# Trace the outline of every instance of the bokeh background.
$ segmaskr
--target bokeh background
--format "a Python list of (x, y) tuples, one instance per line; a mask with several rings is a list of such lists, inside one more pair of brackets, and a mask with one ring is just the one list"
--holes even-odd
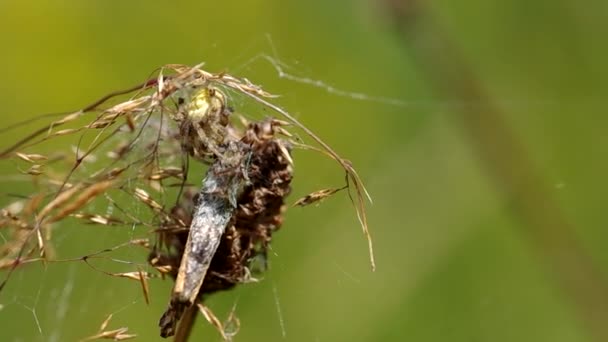
[[(466, 2), (409, 0), (309, 1), (63, 1), (0, 1), (1, 127), (39, 114), (76, 109), (107, 93), (142, 82), (155, 68), (168, 63), (195, 64), (205, 60), (207, 71), (226, 71), (249, 79), (282, 96), (278, 101), (355, 164), (375, 200), (368, 213), (379, 267), (371, 273), (365, 241), (348, 198), (341, 194), (316, 207), (289, 210), (284, 228), (275, 236), (269, 269), (262, 282), (213, 296), (207, 303), (221, 319), (227, 316), (234, 304), (242, 326), (235, 340), (239, 341), (608, 341), (608, 315), (606, 202), (608, 166), (608, 117), (606, 113), (608, 6), (605, 2), (475, 0)], [(170, 295), (171, 281), (151, 280), (151, 304), (146, 306), (138, 282), (104, 276), (81, 263), (36, 264), (18, 269), (0, 295), (0, 341), (75, 341), (94, 334), (108, 314), (115, 313), (108, 329), (126, 326), (143, 341), (159, 341), (157, 323)], [(343, 174), (333, 163), (309, 152), (297, 152), (294, 199), (311, 191), (341, 184)], [(115, 230), (67, 225), (58, 236), (58, 256), (69, 257), (115, 245)], [(272, 65), (254, 57), (271, 54), (286, 65), (288, 72), (370, 97), (363, 101), (279, 77)], [(200, 318), (192, 340), (220, 340), (219, 335)], [(0, 144), (4, 148), (38, 124), (1, 133)], [(9, 194), (22, 192), (21, 184), (3, 183), (1, 204), (10, 202)], [(4, 179), (17, 171), (11, 163), (1, 165)], [(144, 250), (129, 250), (131, 259), (145, 260)]]

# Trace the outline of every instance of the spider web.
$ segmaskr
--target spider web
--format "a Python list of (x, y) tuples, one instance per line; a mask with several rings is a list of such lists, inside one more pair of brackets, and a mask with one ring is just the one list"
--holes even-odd
[[(175, 144), (168, 144), (176, 133), (166, 116), (154, 117), (145, 113), (137, 123), (111, 125), (98, 131), (80, 130), (83, 119), (68, 123), (68, 127), (56, 128), (51, 123), (49, 131), (43, 138), (21, 148), (21, 160), (11, 160), (23, 174), (5, 179), (4, 189), (16, 189), (4, 197), (11, 202), (6, 206), (8, 215), (23, 216), (43, 215), (39, 210), (30, 213), (29, 208), (39, 201), (51, 216), (48, 224), (28, 230), (6, 229), (2, 231), (6, 286), (4, 296), (3, 310), (5, 314), (22, 316), (21, 322), (32, 321), (41, 340), (63, 340), (62, 332), (68, 331), (66, 323), (75, 315), (88, 315), (88, 310), (97, 305), (84, 302), (78, 307), (70, 304), (73, 296), (94, 302), (98, 298), (113, 297), (112, 287), (78, 287), (79, 282), (88, 282), (86, 277), (92, 277), (100, 284), (106, 282), (109, 275), (120, 277), (136, 277), (150, 272), (145, 251), (153, 241), (151, 232), (159, 223), (160, 210), (155, 211), (146, 201), (146, 196), (155, 198), (153, 203), (168, 203), (177, 196), (170, 183), (153, 179), (163, 177), (153, 170), (173, 171), (179, 175), (181, 160)], [(51, 148), (38, 148), (47, 142), (65, 146), (56, 152)], [(141, 300), (141, 295), (137, 295), (128, 300), (134, 304)], [(64, 209), (53, 210), (53, 203), (64, 204)], [(29, 152), (41, 150), (48, 153), (35, 155)], [(65, 145), (63, 141), (54, 143), (52, 138), (72, 142)], [(29, 330), (23, 330), (24, 336), (31, 336)], [(119, 309), (105, 310), (116, 313)], [(62, 199), (62, 192), (69, 195)], [(108, 176), (116, 172), (116, 178)], [(38, 240), (36, 248), (31, 245)]]
[[(21, 323), (0, 333), (1, 339), (55, 341), (86, 339), (90, 337), (100, 337), (105, 331), (125, 338), (144, 329), (156, 331), (157, 311), (143, 309), (150, 297), (163, 304), (173, 283), (161, 279), (147, 261), (148, 249), (156, 243), (154, 233), (167, 209), (177, 202), (184, 192), (197, 190), (206, 166), (185, 159), (176, 140), (180, 131), (167, 113), (142, 112), (119, 123), (93, 131), (78, 129), (91, 122), (90, 114), (75, 117), (67, 127), (51, 124), (48, 131), (39, 138), (34, 138), (19, 149), (21, 156), (4, 162), (5, 175), (0, 181), (4, 189), (12, 189), (4, 194), (1, 207), (15, 214), (26, 212), (34, 199), (50, 205), (61, 190), (72, 187), (71, 199), (82, 205), (47, 227), (25, 235), (0, 229), (0, 240), (5, 247), (16, 239), (26, 239), (37, 248), (15, 252), (15, 245), (4, 261), (2, 275), (8, 279), (0, 297), (0, 315), (8, 316)], [(402, 106), (404, 101), (339, 89), (323, 81), (297, 75), (289, 65), (280, 60), (270, 36), (267, 36), (272, 55), (260, 54), (242, 64), (237, 69), (263, 62), (269, 62), (278, 77), (319, 88), (333, 95), (355, 100)], [(281, 337), (285, 338), (289, 332), (281, 307), (280, 290), (272, 283), (272, 293)], [(231, 103), (246, 118), (257, 111), (247, 100), (233, 92), (228, 92)], [(141, 315), (141, 321), (125, 320), (136, 311), (148, 311)], [(116, 181), (103, 178), (113, 172), (120, 173)], [(222, 308), (224, 318), (236, 308)], [(86, 197), (101, 190), (105, 195)], [(41, 194), (41, 198), (31, 199), (31, 193)], [(10, 129), (27, 131), (30, 126)], [(47, 118), (47, 122), (57, 122), (56, 118)], [(234, 327), (226, 327), (229, 334)], [(14, 268), (16, 259), (21, 263)]]

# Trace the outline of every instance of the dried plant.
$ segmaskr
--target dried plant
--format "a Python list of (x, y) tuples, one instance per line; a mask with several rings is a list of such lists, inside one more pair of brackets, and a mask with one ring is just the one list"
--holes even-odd
[[(0, 228), (8, 232), (11, 238), (0, 247), (0, 269), (8, 269), (6, 278), (0, 285), (0, 291), (18, 266), (37, 261), (57, 262), (81, 260), (96, 269), (89, 261), (126, 246), (139, 245), (149, 250), (149, 262), (159, 275), (172, 277), (176, 281), (167, 310), (160, 319), (161, 337), (176, 335), (176, 340), (187, 340), (197, 309), (215, 326), (222, 330), (220, 321), (201, 303), (206, 295), (254, 280), (252, 273), (252, 261), (265, 258), (273, 233), (282, 225), (286, 196), (290, 193), (293, 174), (292, 148), (315, 148), (335, 160), (346, 171), (345, 187), (317, 191), (297, 201), (302, 206), (319, 201), (343, 189), (354, 190), (353, 202), (369, 245), (371, 265), (375, 267), (365, 211), (365, 196), (369, 197), (355, 169), (312, 132), (287, 112), (266, 99), (274, 97), (247, 80), (220, 73), (202, 71), (201, 66), (168, 65), (158, 70), (158, 76), (138, 86), (109, 94), (81, 110), (70, 113), (25, 137), (0, 153), (0, 158), (14, 158), (27, 165), (22, 171), (34, 179), (35, 189), (30, 195), (11, 204), (0, 212)], [(97, 225), (126, 225), (146, 227), (157, 237), (153, 243), (146, 239), (138, 239), (76, 259), (56, 259), (50, 237), (57, 224), (69, 218)], [(248, 97), (276, 112), (279, 118), (268, 118), (254, 122), (234, 119), (238, 116), (229, 106), (230, 96)], [(44, 154), (30, 151), (47, 140), (73, 135), (78, 137), (73, 160), (63, 154)], [(147, 302), (149, 298), (148, 281), (153, 276), (134, 263), (135, 271), (118, 273), (100, 271), (110, 275), (140, 281)], [(208, 166), (201, 189), (189, 182), (190, 157)], [(121, 207), (121, 198), (133, 201), (148, 209), (150, 216), (145, 219)], [(117, 214), (101, 214), (90, 210), (91, 205), (100, 201), (119, 209)], [(303, 130), (319, 147), (309, 146), (293, 138), (293, 129)], [(108, 105), (113, 99), (131, 94), (130, 98), (117, 104)], [(170, 191), (177, 192), (173, 205), (167, 198)], [(99, 334), (90, 338), (104, 338), (104, 325)]]

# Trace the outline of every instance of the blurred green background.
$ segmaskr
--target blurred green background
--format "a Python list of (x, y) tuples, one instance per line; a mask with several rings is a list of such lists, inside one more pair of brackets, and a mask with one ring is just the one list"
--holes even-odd
[[(207, 71), (224, 71), (247, 78), (282, 97), (277, 101), (355, 164), (374, 199), (368, 213), (379, 267), (371, 273), (365, 242), (348, 198), (340, 194), (315, 207), (289, 210), (285, 224), (272, 243), (271, 268), (262, 281), (211, 297), (207, 304), (223, 319), (235, 304), (241, 326), (238, 341), (608, 341), (606, 273), (608, 269), (606, 213), (608, 143), (606, 106), (608, 10), (606, 2), (538, 1), (411, 1), (399, 0), (321, 1), (4, 1), (0, 2), (1, 127), (38, 114), (76, 109), (113, 90), (125, 88), (145, 80), (155, 68), (168, 63), (195, 64), (205, 60)], [(157, 323), (168, 301), (171, 281), (151, 280), (151, 304), (146, 306), (138, 282), (104, 276), (80, 262), (29, 266), (18, 270), (0, 295), (0, 341), (75, 341), (94, 334), (107, 315), (115, 313), (108, 329), (126, 326), (143, 341), (159, 341)], [(295, 154), (296, 172), (293, 200), (311, 191), (341, 184), (343, 175), (337, 166), (313, 153), (299, 151)], [(58, 257), (72, 257), (112, 246), (119, 240), (114, 230), (67, 225), (57, 236)], [(281, 78), (270, 64), (254, 57), (275, 54), (291, 73), (369, 96), (400, 100), (359, 100)], [(192, 340), (219, 340), (219, 335), (200, 318)], [(42, 125), (1, 133), (0, 146), (5, 148), (23, 134)], [(145, 260), (145, 251), (134, 248), (128, 251), (132, 260)], [(16, 171), (13, 164), (2, 164), (4, 178)], [(17, 184), (0, 190), (3, 194), (24, 191)]]

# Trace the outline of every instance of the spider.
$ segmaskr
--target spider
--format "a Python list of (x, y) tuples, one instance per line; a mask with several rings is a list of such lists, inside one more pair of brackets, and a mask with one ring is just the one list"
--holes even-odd
[(180, 128), (181, 143), (182, 149), (192, 156), (207, 163), (211, 162), (218, 156), (222, 155), (221, 149), (227, 134), (226, 128), (229, 123), (229, 117), (231, 112), (226, 106), (226, 96), (218, 89), (214, 87), (208, 86), (195, 90), (188, 101), (182, 97), (178, 97), (178, 111), (172, 118), (176, 121)]

